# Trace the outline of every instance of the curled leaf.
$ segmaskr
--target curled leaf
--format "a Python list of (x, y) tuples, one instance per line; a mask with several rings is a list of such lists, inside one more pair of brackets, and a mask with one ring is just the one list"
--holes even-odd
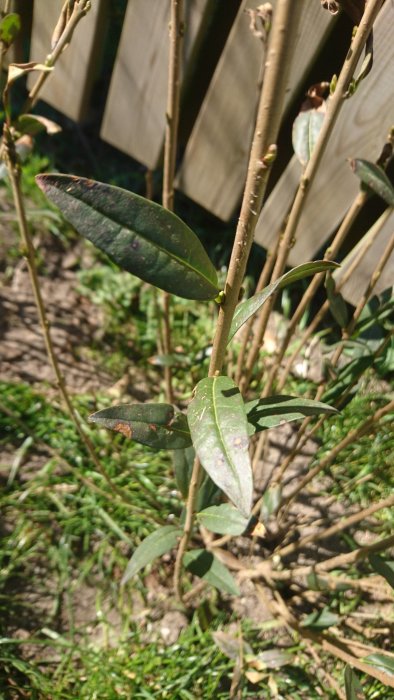
[(367, 188), (377, 194), (390, 206), (394, 207), (394, 187), (383, 169), (379, 166), (373, 163), (363, 159), (354, 159), (350, 160), (351, 167), (356, 175)]

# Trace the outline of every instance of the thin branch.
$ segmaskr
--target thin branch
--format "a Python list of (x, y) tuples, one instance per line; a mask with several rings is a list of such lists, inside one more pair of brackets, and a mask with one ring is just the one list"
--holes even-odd
[[(326, 115), (314, 150), (302, 176), (288, 220), (272, 275), (272, 282), (283, 274), (291, 248), (295, 240), (297, 229), (308, 194), (325, 152), (328, 142), (348, 93), (349, 87), (362, 52), (382, 4), (382, 0), (371, 0), (367, 4), (363, 17), (353, 39), (341, 71), (334, 93), (328, 103)], [(245, 391), (256, 361), (271, 311), (275, 302), (275, 294), (266, 303), (256, 325), (256, 335), (248, 356), (245, 369), (245, 378), (242, 386)]]
[[(293, 54), (298, 25), (303, 7), (303, 2), (295, 3), (291, 0), (279, 0), (274, 16), (266, 65), (265, 79), (260, 98), (257, 117), (241, 211), (225, 286), (225, 299), (220, 309), (209, 370), (209, 377), (220, 373), (224, 362), (227, 340), (235, 308), (237, 304), (257, 221), (271, 166), (276, 154), (276, 142), (282, 115), (288, 73)], [(187, 547), (192, 529), (198, 485), (200, 480), (201, 466), (197, 458), (193, 467), (192, 481), (186, 507), (185, 529), (178, 549), (174, 577), (174, 585), (178, 598), (182, 599), (181, 575), (183, 555)]]
[[(171, 0), (170, 39), (168, 82), (164, 160), (162, 202), (164, 207), (171, 211), (174, 211), (174, 180), (176, 161), (177, 144), (179, 117), (180, 91), (181, 57), (184, 30), (183, 17), (183, 0)], [(163, 339), (164, 353), (169, 356), (172, 351), (170, 316), (171, 295), (165, 291), (162, 298), (163, 306)], [(172, 366), (165, 364), (164, 371), (166, 399), (169, 403), (173, 403)]]

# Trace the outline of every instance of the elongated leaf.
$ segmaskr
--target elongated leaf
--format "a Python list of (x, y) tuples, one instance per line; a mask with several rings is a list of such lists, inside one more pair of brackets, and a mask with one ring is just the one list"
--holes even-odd
[(345, 679), (346, 700), (364, 700), (365, 696), (363, 692), (362, 687), (359, 681), (357, 676), (353, 670), (350, 666), (346, 666), (344, 675)]
[(393, 185), (382, 168), (375, 164), (363, 159), (354, 159), (350, 161), (353, 171), (365, 186), (380, 196), (389, 206), (394, 207), (394, 189)]
[(326, 277), (325, 285), (331, 313), (341, 328), (345, 328), (348, 322), (348, 313), (346, 303), (340, 292), (336, 291), (336, 285), (331, 273), (328, 273)]
[(160, 206), (135, 194), (114, 186), (75, 176), (50, 174), (36, 176), (37, 183), (47, 196), (55, 203), (78, 232), (107, 254), (120, 267), (142, 279), (166, 291), (188, 299), (205, 300), (213, 299), (218, 295), (217, 274), (198, 238), (191, 229), (174, 214)]
[(322, 414), (335, 414), (339, 412), (334, 408), (325, 403), (308, 399), (299, 398), (286, 395), (279, 395), (261, 399), (257, 399), (250, 401), (245, 404), (245, 410), (247, 415), (249, 435), (290, 422), (297, 420), (302, 420), (307, 416), (314, 416)]
[(41, 132), (45, 131), (49, 134), (54, 134), (61, 131), (61, 127), (53, 121), (45, 117), (31, 114), (22, 114), (17, 119), (15, 124), (16, 128), (19, 133), (34, 136)]
[(227, 592), (233, 595), (239, 595), (240, 591), (233, 577), (229, 571), (212, 553), (202, 549), (188, 551), (184, 556), (183, 561), (186, 568), (193, 574), (205, 580), (211, 585), (217, 588), (221, 591)]
[(265, 289), (239, 304), (236, 309), (234, 315), (229, 334), (228, 343), (245, 322), (258, 311), (270, 296), (291, 283), (312, 275), (339, 267), (337, 263), (330, 261), (314, 261), (297, 266), (266, 287)]
[(384, 559), (380, 555), (374, 554), (369, 555), (369, 560), (371, 565), (375, 571), (386, 579), (390, 586), (394, 589), (394, 561), (388, 561)]
[(275, 648), (260, 652), (250, 659), (248, 658), (245, 660), (252, 665), (256, 669), (261, 671), (267, 669), (277, 669), (293, 663), (295, 658), (288, 650)]
[(168, 525), (160, 528), (149, 535), (144, 539), (134, 552), (128, 564), (121, 582), (123, 585), (128, 581), (139, 571), (150, 563), (156, 558), (166, 553), (175, 547), (179, 538), (182, 534), (182, 530), (172, 525)]
[(263, 496), (260, 512), (260, 520), (265, 523), (267, 522), (272, 515), (276, 515), (282, 500), (282, 489), (280, 484), (273, 484), (272, 486), (268, 487)]
[(101, 410), (89, 416), (89, 421), (121, 433), (126, 437), (140, 443), (156, 449), (170, 449), (174, 450), (189, 447), (191, 443), (191, 438), (186, 417), (184, 414), (175, 411), (173, 405), (157, 403), (159, 404), (125, 404)]
[[(173, 464), (177, 486), (184, 498), (187, 498), (195, 455), (193, 446), (183, 449), (177, 449), (172, 452)], [(206, 473), (197, 494), (196, 503), (196, 511), (199, 511), (217, 503), (221, 496), (222, 492)]]
[(249, 517), (251, 509), (253, 484), (252, 483), (252, 472), (248, 449), (249, 443), (246, 417), (243, 400), (238, 388), (230, 378), (223, 376), (205, 378), (200, 381), (196, 388), (194, 397), (188, 408), (188, 419), (194, 447), (204, 468), (211, 478), (233, 502), (245, 517)]
[(324, 112), (312, 108), (311, 110), (301, 111), (296, 118), (293, 125), (292, 136), (292, 141), (295, 154), (302, 165), (304, 166), (308, 163), (316, 144), (325, 116)]
[(394, 659), (384, 654), (375, 653), (361, 659), (365, 663), (366, 663), (376, 667), (380, 669), (389, 675), (394, 677)]
[(241, 512), (229, 504), (220, 504), (222, 505), (209, 507), (197, 514), (197, 518), (202, 525), (212, 532), (220, 534), (240, 535), (246, 530), (249, 519), (244, 517)]
[(302, 620), (301, 625), (303, 627), (309, 627), (313, 629), (324, 629), (334, 625), (339, 622), (340, 618), (337, 614), (331, 612), (327, 606), (323, 610), (319, 610), (315, 611)]

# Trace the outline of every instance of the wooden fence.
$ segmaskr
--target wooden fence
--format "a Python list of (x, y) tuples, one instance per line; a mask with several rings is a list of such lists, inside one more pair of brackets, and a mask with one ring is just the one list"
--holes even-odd
[[(192, 127), (177, 175), (176, 187), (221, 219), (226, 221), (236, 212), (242, 193), (265, 48), (264, 43), (250, 31), (247, 9), (258, 4), (256, 0), (239, 0), (239, 8)], [(297, 239), (290, 255), (290, 265), (311, 260), (338, 225), (358, 190), (359, 184), (346, 160), (356, 157), (374, 161), (379, 155), (387, 133), (394, 123), (394, 2), (387, 0), (380, 13), (374, 31), (374, 62), (372, 72), (361, 84), (355, 95), (345, 104), (325, 155), (325, 163), (314, 183), (298, 228)], [(102, 121), (101, 135), (103, 139), (152, 170), (160, 164), (164, 139), (168, 50), (169, 0), (128, 0), (119, 44)], [(76, 122), (83, 120), (88, 112), (94, 80), (102, 46), (109, 0), (92, 0), (92, 10), (78, 26), (70, 51), (64, 52), (41, 97)], [(304, 3), (304, 16), (298, 38), (295, 58), (289, 82), (285, 111), (304, 86), (304, 79), (323, 43), (332, 40), (335, 51), (335, 37), (329, 36), (336, 22), (321, 6), (319, 0), (296, 0)], [(263, 208), (256, 232), (256, 241), (267, 249), (272, 248), (283, 220), (294, 196), (301, 172), (301, 164), (292, 156)], [(183, 63), (183, 85), (188, 85), (201, 58), (201, 50), (211, 29), (211, 20), (220, 0), (185, 0), (186, 22)], [(52, 31), (64, 0), (34, 0), (30, 60), (42, 61), (48, 52)], [(355, 304), (366, 285), (382, 250), (393, 235), (394, 218), (392, 214), (344, 289), (345, 298)], [(393, 254), (376, 289), (381, 290), (391, 285), (394, 277)]]

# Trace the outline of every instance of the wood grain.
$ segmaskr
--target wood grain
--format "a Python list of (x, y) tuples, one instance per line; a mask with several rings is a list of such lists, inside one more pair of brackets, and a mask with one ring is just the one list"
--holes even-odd
[[(353, 97), (345, 102), (333, 134), (328, 145), (321, 168), (312, 186), (298, 227), (296, 241), (289, 258), (290, 265), (296, 265), (311, 260), (339, 223), (359, 190), (359, 182), (351, 170), (347, 159), (357, 157), (374, 161), (379, 155), (388, 132), (394, 122), (394, 92), (393, 88), (394, 56), (393, 28), (394, 24), (394, 5), (390, 2), (383, 6), (374, 30), (374, 44), (375, 50), (374, 63), (371, 73), (361, 84)], [(256, 242), (269, 249), (273, 247), (278, 229), (297, 188), (301, 167), (293, 157), (263, 208), (256, 231)], [(362, 286), (364, 280), (369, 277), (377, 261), (373, 256), (369, 254), (364, 271), (358, 270), (354, 282), (356, 287)]]
[[(265, 50), (260, 40), (253, 35), (249, 27), (249, 18), (245, 11), (251, 4), (249, 0), (243, 0), (190, 138), (177, 180), (177, 187), (194, 200), (223, 220), (229, 220), (240, 200), (243, 189), (258, 97), (258, 82), (265, 55)], [(330, 15), (323, 11), (319, 3), (305, 2), (304, 18), (301, 22), (295, 57), (291, 71), (285, 108), (287, 108), (305, 73), (313, 59), (331, 23)]]
[[(169, 34), (170, 0), (160, 0), (159, 4), (144, 0), (129, 0), (106, 106), (101, 132), (103, 139), (152, 169), (158, 166), (164, 141), (169, 47)], [(184, 63), (186, 71), (206, 11), (209, 11), (210, 0), (193, 0), (185, 4), (186, 9), (184, 45)]]
[[(53, 72), (48, 78), (40, 94), (42, 99), (73, 120), (78, 122), (85, 118), (88, 110), (91, 93), (94, 81), (97, 76), (95, 67), (99, 64), (98, 57), (102, 45), (101, 41), (105, 11), (108, 0), (95, 0), (92, 4), (92, 8), (80, 22), (76, 29), (70, 45), (60, 57)], [(30, 57), (31, 61), (44, 62), (51, 49), (51, 37), (65, 0), (34, 0), (33, 17)], [(28, 87), (31, 88), (37, 78), (38, 73), (34, 73), (29, 76)]]

